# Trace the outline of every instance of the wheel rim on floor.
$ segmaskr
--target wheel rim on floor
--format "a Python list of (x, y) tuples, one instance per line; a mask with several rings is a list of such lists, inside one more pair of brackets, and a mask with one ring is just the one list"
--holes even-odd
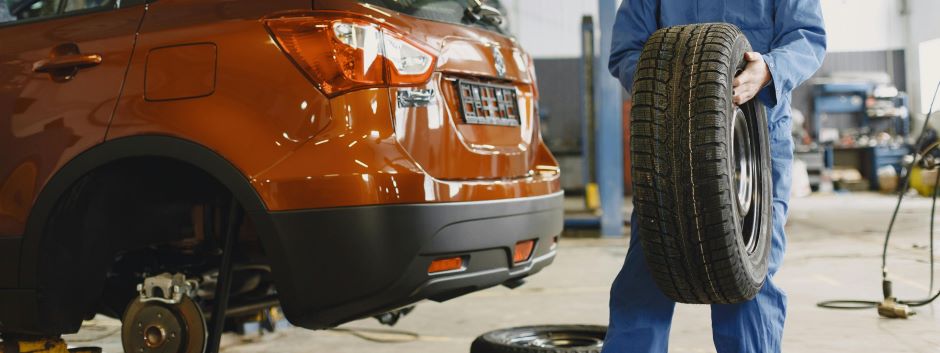
[(762, 195), (758, 192), (760, 178), (759, 159), (760, 152), (758, 143), (753, 139), (758, 133), (753, 130), (757, 125), (750, 122), (756, 114), (753, 102), (748, 102), (742, 107), (735, 107), (732, 117), (732, 136), (731, 159), (735, 173), (733, 182), (735, 203), (739, 214), (742, 228), (741, 234), (748, 254), (752, 254), (757, 249), (759, 234), (760, 199)]
[(532, 332), (527, 335), (521, 335), (511, 340), (509, 345), (526, 347), (545, 348), (553, 349), (558, 348), (602, 348), (604, 337), (588, 332), (562, 331), (554, 331), (552, 332)]

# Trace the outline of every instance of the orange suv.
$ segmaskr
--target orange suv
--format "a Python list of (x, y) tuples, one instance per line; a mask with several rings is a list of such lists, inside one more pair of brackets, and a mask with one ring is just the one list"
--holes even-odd
[(309, 329), (323, 328), (401, 308), (424, 299), (441, 301), (499, 284), (514, 286), (552, 262), (562, 225), (562, 197), (557, 164), (539, 133), (537, 91), (531, 58), (505, 30), (496, 1), (451, 0), (0, 0), (0, 315), (0, 332), (51, 335), (78, 331), (82, 320), (99, 313), (121, 318), (129, 304), (155, 299), (169, 306), (180, 287), (204, 311), (212, 309), (217, 298), (227, 298), (228, 315), (280, 303), (290, 322)]

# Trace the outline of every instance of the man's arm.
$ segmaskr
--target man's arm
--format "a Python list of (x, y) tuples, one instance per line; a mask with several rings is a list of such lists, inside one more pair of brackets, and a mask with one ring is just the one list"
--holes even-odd
[(657, 29), (657, 12), (658, 0), (624, 0), (618, 10), (613, 30), (611, 53), (609, 64), (609, 69), (612, 75), (618, 78), (623, 86), (627, 91), (631, 91), (637, 62), (646, 41)]
[(776, 4), (775, 27), (775, 34), (770, 52), (762, 55), (772, 77), (770, 84), (762, 90), (758, 96), (766, 106), (771, 107), (775, 106), (780, 99), (813, 75), (822, 64), (826, 50), (826, 36), (821, 8), (819, 0), (777, 0)]

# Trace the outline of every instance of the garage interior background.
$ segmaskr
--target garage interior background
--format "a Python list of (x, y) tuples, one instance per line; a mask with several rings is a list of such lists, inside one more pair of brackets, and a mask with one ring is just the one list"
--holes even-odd
[[(917, 130), (924, 116), (935, 84), (940, 78), (940, 70), (933, 69), (940, 61), (940, 28), (935, 22), (940, 11), (940, 2), (933, 0), (822, 0), (829, 40), (829, 51), (823, 66), (813, 78), (826, 78), (835, 73), (878, 73), (887, 74), (891, 82), (900, 90), (910, 94), (911, 126)], [(580, 85), (581, 79), (581, 14), (592, 16), (597, 27), (598, 2), (591, 0), (503, 0), (503, 5), (510, 14), (512, 31), (533, 57), (539, 80), (544, 136), (562, 166), (563, 187), (571, 193), (583, 189), (584, 181), (581, 152), (581, 122), (584, 116), (581, 96), (571, 94), (572, 85)], [(813, 86), (811, 81), (794, 91), (792, 106), (808, 117), (813, 114)], [(603, 74), (607, 74), (606, 68), (598, 68)], [(919, 131), (912, 131), (912, 136), (916, 136)]]
[[(499, 328), (551, 324), (608, 324), (610, 287), (627, 254), (626, 237), (576, 238), (567, 235), (598, 235), (594, 232), (569, 232), (567, 228), (554, 263), (519, 288), (495, 287), (442, 303), (424, 302), (392, 329), (371, 318), (355, 321), (332, 330), (314, 331), (290, 327), (280, 314), (276, 334), (264, 333), (259, 322), (249, 322), (241, 327), (248, 334), (223, 336), (222, 348), (227, 353), (271, 352), (392, 353), (465, 353), (479, 334)], [(837, 298), (881, 300), (881, 246), (896, 199), (893, 195), (861, 192), (853, 193), (821, 193), (792, 200), (787, 233), (789, 244), (785, 266), (775, 280), (789, 295), (784, 352), (940, 352), (940, 321), (936, 305), (917, 309), (919, 314), (907, 320), (887, 320), (879, 317), (875, 310), (829, 310), (816, 307), (820, 301)], [(940, 0), (821, 0), (830, 44), (825, 62), (814, 78), (795, 91), (792, 105), (809, 119), (814, 114), (815, 84), (835, 75), (849, 73), (878, 74), (909, 96), (911, 136), (917, 136), (940, 76)], [(599, 0), (500, 0), (508, 14), (510, 30), (534, 59), (538, 77), (544, 138), (561, 164), (567, 221), (580, 219), (586, 172), (582, 134), (584, 119), (581, 46), (582, 15), (594, 17), (596, 48), (600, 48)], [(931, 205), (929, 197), (909, 197), (897, 219), (899, 226), (892, 238), (891, 269), (897, 295), (905, 300), (936, 292), (936, 285), (928, 280), (927, 243)], [(712, 353), (709, 306), (679, 305), (670, 338), (670, 353)], [(79, 333), (65, 337), (70, 344), (104, 347), (105, 352), (121, 352), (121, 322), (100, 315), (86, 322)], [(606, 67), (595, 67), (597, 75), (609, 76)], [(625, 211), (633, 206), (626, 200)]]

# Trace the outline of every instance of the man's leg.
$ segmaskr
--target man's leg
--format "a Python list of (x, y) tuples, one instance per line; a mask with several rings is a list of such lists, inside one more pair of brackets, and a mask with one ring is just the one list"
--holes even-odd
[[(772, 274), (779, 268), (779, 259), (782, 259), (783, 250), (777, 239), (784, 237), (782, 229), (778, 230), (775, 225), (771, 264), (777, 264), (771, 268), (771, 273), (766, 280), (762, 288), (755, 298), (746, 302), (735, 304), (715, 304), (711, 306), (713, 340), (718, 353), (777, 353), (781, 352), (780, 344), (783, 332), (786, 313), (787, 298), (784, 292), (774, 283)], [(775, 203), (774, 212), (775, 223), (777, 222), (779, 212)]]
[(612, 285), (610, 297), (610, 317), (608, 331), (602, 353), (630, 353), (634, 352), (651, 353), (666, 353), (668, 349), (668, 338), (675, 304), (659, 290), (650, 273), (640, 244), (637, 238), (635, 215), (631, 216), (631, 235), (628, 252), (622, 269)]
[(743, 303), (727, 305), (712, 305), (713, 340), (718, 353), (779, 353), (785, 321), (787, 299), (785, 293), (773, 282), (773, 276), (781, 266), (786, 246), (784, 227), (786, 223), (791, 182), (792, 142), (789, 138), (789, 123), (777, 128), (786, 133), (785, 137), (772, 140), (772, 163), (773, 198), (772, 215), (773, 221), (771, 254), (768, 277), (763, 287), (755, 298)]

